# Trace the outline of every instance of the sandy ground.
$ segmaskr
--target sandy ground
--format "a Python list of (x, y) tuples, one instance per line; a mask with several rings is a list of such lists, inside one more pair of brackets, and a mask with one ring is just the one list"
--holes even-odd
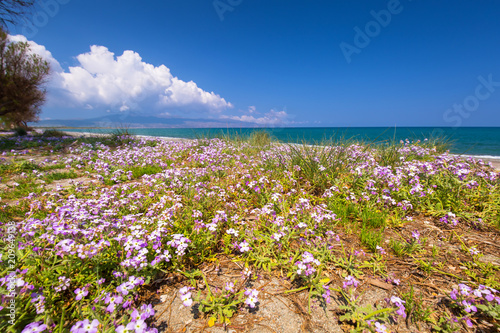
[[(64, 133), (70, 136), (79, 137), (102, 137), (110, 135), (108, 134), (95, 133), (87, 132), (77, 132), (61, 131)], [(134, 135), (135, 137), (144, 138), (155, 138), (162, 139), (168, 141), (190, 141), (191, 139), (182, 138), (170, 137), (156, 137), (152, 136)]]
[(495, 170), (500, 172), (500, 159), (490, 158), (477, 156), (471, 155), (465, 155), (461, 157), (465, 160), (470, 157), (472, 157), (476, 159), (477, 160), (481, 160), (486, 163), (490, 162), (492, 166)]
[(496, 159), (480, 158), (485, 162), (490, 162), (493, 167), (498, 171), (500, 171), (500, 160)]

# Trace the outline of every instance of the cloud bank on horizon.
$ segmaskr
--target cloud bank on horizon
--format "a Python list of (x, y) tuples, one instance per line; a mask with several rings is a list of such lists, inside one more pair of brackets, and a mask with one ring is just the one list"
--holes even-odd
[(44, 46), (28, 40), (24, 35), (12, 35), (8, 38), (14, 42), (28, 42), (33, 53), (39, 54), (51, 64), (52, 73), (48, 86), (48, 106), (70, 108), (84, 110), (105, 110), (109, 112), (137, 112), (155, 116), (166, 117), (186, 116), (195, 114), (214, 119), (227, 120), (233, 120), (259, 126), (278, 126), (292, 123), (288, 114), (284, 111), (271, 110), (259, 117), (250, 114), (259, 114), (254, 106), (250, 106), (247, 111), (238, 110), (244, 115), (234, 115), (230, 113), (234, 106), (219, 95), (202, 89), (193, 81), (186, 82), (171, 74), (170, 69), (164, 65), (157, 66), (144, 62), (138, 53), (130, 50), (125, 50), (122, 55), (117, 56), (105, 46), (92, 45), (89, 52), (77, 55), (78, 66), (71, 66), (65, 71), (60, 64)]

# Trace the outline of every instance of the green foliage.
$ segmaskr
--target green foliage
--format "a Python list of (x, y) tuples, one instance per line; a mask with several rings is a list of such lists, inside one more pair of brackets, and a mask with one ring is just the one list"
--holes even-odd
[(379, 210), (374, 210), (373, 208), (369, 207), (365, 207), (365, 208), (362, 212), (361, 218), (362, 220), (363, 228), (384, 228), (386, 224), (387, 216), (388, 215), (384, 212)]
[(148, 165), (144, 166), (135, 166), (128, 169), (133, 172), (132, 173), (132, 178), (137, 179), (145, 175), (150, 175), (158, 173), (163, 171), (163, 170), (160, 166), (156, 165)]
[(408, 317), (410, 321), (417, 325), (420, 331), (419, 322), (432, 322), (431, 316), (434, 312), (433, 310), (425, 305), (422, 295), (416, 295), (413, 286), (410, 286), (410, 290), (406, 293), (401, 293), (401, 299), (405, 301), (405, 310)]
[(347, 172), (351, 163), (356, 165), (356, 162), (361, 160), (361, 157), (353, 157), (350, 150), (348, 142), (323, 142), (318, 145), (310, 145), (304, 144), (300, 145), (292, 144), (285, 145), (286, 148), (281, 151), (275, 164), (279, 170), (286, 170), (292, 172), (294, 178), (307, 186), (309, 191), (315, 194), (321, 193), (327, 188), (334, 185), (334, 181), (341, 174)]
[(500, 304), (492, 302), (489, 303), (485, 304), (477, 304), (476, 307), (480, 310), (486, 315), (493, 319), (492, 322), (498, 330), (500, 327)]
[(128, 144), (134, 141), (133, 137), (132, 136), (127, 128), (117, 128), (107, 137), (107, 141), (112, 145), (115, 146), (119, 146)]
[(455, 141), (450, 137), (449, 137), (442, 135), (431, 135), (427, 140), (419, 144), (423, 147), (430, 149), (435, 149), (436, 153), (441, 154), (447, 152), (453, 145)]
[(351, 333), (358, 333), (365, 332), (370, 326), (368, 321), (387, 322), (390, 313), (394, 312), (393, 307), (383, 307), (377, 304), (373, 305), (369, 304), (362, 306), (359, 303), (359, 297), (355, 295), (355, 289), (352, 288), (347, 291), (342, 290), (338, 290), (343, 297), (345, 304), (339, 305), (339, 309), (345, 313), (339, 317), (339, 321), (347, 323), (355, 327), (350, 330)]
[(27, 122), (37, 120), (38, 115), (45, 100), (45, 92), (43, 86), (50, 72), (50, 68), (49, 63), (40, 56), (31, 52), (29, 42), (10, 42), (6, 33), (0, 26), (0, 62), (2, 65), (0, 68), (0, 116), (5, 122), (13, 124), (17, 127), (27, 127)]
[[(256, 274), (288, 277), (293, 286), (285, 294), (307, 292), (309, 303), (315, 298), (322, 302), (327, 292), (335, 292), (346, 300), (342, 306), (341, 321), (358, 331), (375, 329), (366, 322), (373, 319), (385, 322), (394, 309), (382, 306), (359, 306), (357, 295), (334, 289), (339, 277), (344, 275), (387, 277), (395, 258), (379, 254), (376, 247), (385, 244), (383, 238), (405, 229), (406, 217), (435, 212), (438, 219), (452, 207), (465, 228), (478, 217), (491, 221), (498, 198), (498, 180), (482, 180), (472, 172), (469, 177), (481, 183), (475, 188), (468, 188), (451, 170), (454, 162), (429, 175), (415, 166), (411, 176), (405, 173), (396, 186), (391, 177), (375, 174), (381, 170), (390, 174), (391, 168), (375, 168), (375, 156), (390, 167), (398, 164), (401, 159), (434, 159), (433, 155), (418, 156), (418, 145), (397, 146), (381, 153), (374, 144), (368, 148), (293, 146), (275, 144), (260, 136), (236, 144), (218, 139), (177, 144), (128, 138), (122, 142), (123, 134), (115, 137), (73, 138), (33, 137), (1, 139), (14, 152), (6, 151), (6, 159), (0, 165), (2, 185), (11, 184), (12, 179), (20, 178), (17, 188), (3, 188), (0, 221), (22, 220), (25, 246), (18, 256), (18, 269), (27, 269), (26, 281), (45, 291), (47, 317), (38, 316), (28, 294), (19, 300), (25, 317), (14, 330), (35, 319), (55, 324), (54, 330), (67, 331), (76, 320), (98, 318), (102, 324), (98, 331), (113, 331), (113, 322), (126, 323), (128, 318), (124, 310), (117, 315), (108, 313), (102, 301), (93, 302), (103, 292), (116, 293), (116, 287), (126, 280), (113, 275), (114, 271), (158, 281), (159, 273), (180, 275), (190, 286), (197, 287), (204, 279), (205, 287), (198, 295), (199, 308), (211, 324), (228, 324), (241, 308), (244, 301), (241, 289), (253, 283), (247, 279), (232, 291), (214, 289), (201, 274), (226, 262), (243, 263)], [(426, 246), (423, 238), (420, 242), (403, 239), (389, 244), (397, 255), (408, 256), (408, 264), (432, 275), (446, 275), (446, 281), (473, 280), (493, 287), (499, 271), (475, 259), (459, 265), (468, 268), (449, 272), (444, 257), (453, 258), (435, 246), (432, 251), (434, 257), (414, 258)], [(408, 316), (415, 323), (429, 322), (433, 310), (441, 312), (440, 305), (429, 303), (429, 294), (419, 297), (419, 290), (411, 290), (403, 296)], [(85, 184), (53, 191), (34, 183), (38, 179), (51, 181), (79, 176), (102, 180), (97, 184)], [(55, 163), (28, 162), (29, 157), (17, 152), (28, 147), (39, 147), (42, 154), (57, 149), (71, 153), (71, 163), (58, 152)], [(82, 234), (95, 230), (93, 247), (106, 242), (105, 248), (92, 248), (83, 236), (68, 237), (55, 231), (66, 229), (59, 221), (79, 229)], [(80, 252), (93, 251), (94, 258), (66, 252), (63, 257), (56, 255), (64, 239), (77, 240)], [(71, 289), (60, 294), (52, 290), (60, 275), (72, 276)], [(185, 254), (179, 254), (171, 243), (174, 234), (189, 238)], [(306, 251), (316, 259), (308, 262), (313, 269), (309, 275), (297, 271)], [(90, 285), (90, 294), (81, 302), (74, 302), (74, 289)], [(73, 206), (78, 214), (91, 216), (72, 223), (63, 205)], [(417, 176), (426, 192), (424, 196), (411, 192), (413, 185), (408, 179)], [(153, 266), (154, 257), (169, 250), (170, 259)], [(480, 309), (492, 323), (499, 309)], [(399, 288), (406, 288), (420, 272), (415, 270)], [(361, 243), (375, 253), (362, 257), (358, 237)], [(438, 245), (450, 243), (456, 248), (457, 238), (437, 240)], [(144, 267), (127, 266), (131, 261), (142, 260)], [(239, 246), (247, 241), (251, 250), (243, 251)], [(453, 324), (444, 321), (436, 325), (443, 329)], [(459, 256), (470, 258), (467, 246)], [(99, 278), (106, 278), (106, 284), (97, 285)], [(144, 248), (140, 255), (133, 242)], [(22, 199), (32, 192), (32, 199)], [(140, 293), (136, 288), (130, 296)], [(216, 219), (215, 226), (207, 227)], [(6, 268), (4, 260), (0, 269)]]
[(252, 131), (249, 138), (248, 139), (249, 144), (253, 147), (265, 147), (271, 144), (274, 140), (268, 132), (262, 131)]
[(42, 135), (44, 137), (54, 137), (61, 138), (65, 136), (67, 136), (67, 134), (59, 130), (55, 129), (45, 129)]
[(385, 142), (377, 145), (375, 149), (376, 153), (375, 154), (375, 158), (380, 165), (385, 166), (396, 166), (400, 165), (402, 160), (400, 150), (403, 146), (403, 144), (392, 142)]
[(440, 317), (438, 322), (433, 325), (433, 331), (437, 332), (446, 333), (452, 333), (459, 332), (462, 330), (462, 326), (457, 322), (452, 319), (447, 313), (446, 316), (447, 317), (443, 316)]
[(15, 135), (18, 136), (26, 136), (28, 133), (26, 129), (27, 128), (21, 127), (15, 127), (14, 130)]
[(347, 255), (343, 245), (342, 243), (342, 254), (338, 256), (336, 256), (332, 259), (336, 266), (341, 268), (345, 270), (348, 275), (356, 276), (354, 277), (358, 278), (363, 274), (361, 270), (360, 271), (360, 266), (358, 262), (356, 262), (356, 256), (352, 253), (348, 254)]
[(424, 245), (414, 240), (402, 241), (391, 239), (390, 242), (390, 246), (393, 250), (396, 255), (400, 257), (403, 257), (414, 253), (415, 252), (421, 251)]
[(383, 238), (383, 230), (378, 230), (367, 228), (363, 228), (361, 231), (360, 235), (360, 239), (363, 245), (367, 246), (372, 252), (376, 252), (377, 250), (377, 246), (380, 246), (382, 242)]
[(199, 292), (198, 295), (197, 300), (200, 304), (198, 310), (208, 316), (209, 316), (208, 325), (210, 328), (217, 321), (224, 324), (231, 324), (230, 320), (237, 311), (239, 307), (244, 301), (244, 297), (242, 289), (244, 283), (241, 283), (234, 293), (226, 289), (223, 289), (217, 292), (212, 292), (212, 291), (204, 275), (202, 273), (203, 280), (207, 290), (207, 294), (204, 299)]
[(46, 175), (44, 178), (46, 182), (50, 183), (57, 180), (68, 179), (72, 179), (77, 177), (78, 176), (74, 170), (71, 170), (69, 171), (53, 172)]
[(22, 173), (23, 172), (28, 172), (39, 169), (38, 168), (38, 166), (32, 162), (23, 160), (19, 161), (14, 161), (13, 163), (5, 164), (0, 164), (0, 176), (3, 176), (11, 174), (15, 174), (17, 175)]

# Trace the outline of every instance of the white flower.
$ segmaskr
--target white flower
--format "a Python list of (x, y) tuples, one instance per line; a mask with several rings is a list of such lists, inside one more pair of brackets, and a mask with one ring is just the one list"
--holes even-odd
[(245, 253), (243, 252), (248, 252), (250, 249), (249, 244), (245, 241), (244, 241), (239, 244), (240, 252)]
[(238, 237), (239, 234), (238, 231), (232, 228), (230, 230), (229, 228), (226, 232), (226, 233), (231, 235), (231, 234), (235, 236), (236, 237)]

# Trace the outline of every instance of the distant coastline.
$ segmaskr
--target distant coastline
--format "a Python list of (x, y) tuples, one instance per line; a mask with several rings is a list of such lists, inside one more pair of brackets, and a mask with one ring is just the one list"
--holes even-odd
[[(83, 136), (98, 136), (107, 135), (117, 130), (118, 129), (104, 128), (67, 128), (59, 128), (63, 131), (69, 135), (73, 135), (77, 134)], [(460, 156), (465, 159), (470, 157), (475, 159), (479, 159), (486, 163), (490, 163), (498, 171), (500, 171), (500, 155), (465, 154), (451, 153), (454, 155)], [(171, 141), (182, 141), (196, 139), (196, 137), (181, 137), (175, 136), (153, 135), (145, 135), (132, 133), (136, 136), (140, 137), (159, 138)], [(185, 131), (190, 130), (196, 132), (196, 130), (207, 130), (210, 134), (210, 130), (212, 130), (212, 134), (217, 134), (217, 132), (214, 133), (213, 129), (184, 129)], [(84, 130), (96, 130), (96, 132), (89, 132)], [(151, 130), (159, 130), (157, 129), (148, 129)], [(260, 129), (252, 129), (250, 130), (258, 130)], [(236, 131), (239, 129), (231, 129)], [(265, 128), (260, 130), (267, 130)], [(42, 129), (39, 126), (38, 129)], [(132, 129), (126, 129), (129, 130), (134, 130)], [(497, 129), (500, 131), (500, 128)]]
[[(165, 137), (189, 139), (194, 139), (202, 137), (215, 137), (227, 135), (236, 135), (245, 136), (256, 130), (268, 132), (272, 137), (282, 142), (314, 144), (324, 142), (346, 141), (351, 142), (377, 143), (406, 140), (413, 141), (429, 139), (433, 137), (446, 137), (450, 142), (450, 154), (479, 156), (491, 160), (500, 159), (500, 127), (472, 127), (450, 128), (414, 127), (385, 128), (381, 127), (300, 127), (250, 128), (139, 128), (124, 127), (129, 132), (135, 135), (157, 137)], [(109, 133), (119, 130), (119, 128), (83, 128), (77, 128), (65, 127), (57, 129), (70, 132)]]

